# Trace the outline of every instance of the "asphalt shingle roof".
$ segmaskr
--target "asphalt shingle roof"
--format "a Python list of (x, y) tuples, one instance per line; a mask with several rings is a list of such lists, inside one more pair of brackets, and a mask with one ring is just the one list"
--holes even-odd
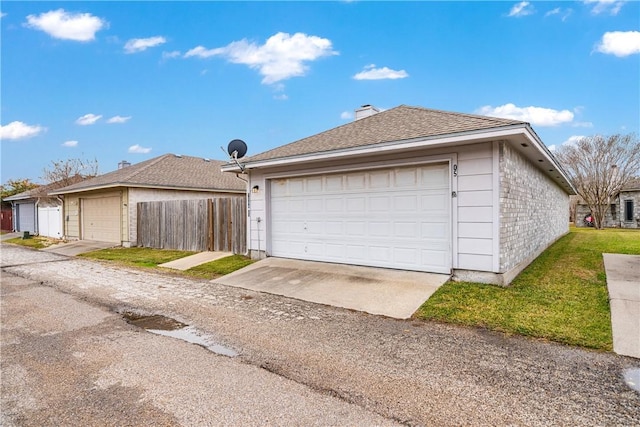
[(526, 123), (521, 121), (437, 110), (402, 105), (397, 107), (378, 113), (291, 143), (247, 158), (244, 162), (250, 162), (275, 159), (337, 150), (419, 138), (453, 134), (470, 131), (482, 130)]
[(85, 178), (80, 175), (76, 175), (65, 180), (38, 186), (38, 187), (14, 195), (9, 197), (4, 198), (5, 201), (13, 201), (30, 199), (43, 198), (47, 198), (49, 193), (50, 193), (65, 186), (62, 182), (68, 183), (72, 183), (74, 184), (83, 181)]
[(175, 189), (214, 190), (236, 191), (241, 192), (245, 191), (245, 183), (238, 179), (232, 174), (221, 172), (221, 166), (224, 162), (188, 156), (179, 156), (172, 154), (166, 154), (161, 156), (101, 175), (85, 181), (56, 190), (53, 194), (58, 194), (90, 190), (96, 188), (123, 186), (128, 187), (145, 187)]

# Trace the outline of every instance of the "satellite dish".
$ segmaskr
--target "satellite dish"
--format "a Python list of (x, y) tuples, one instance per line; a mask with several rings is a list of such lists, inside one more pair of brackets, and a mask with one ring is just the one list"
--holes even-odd
[(228, 148), (227, 152), (232, 158), (237, 159), (244, 157), (247, 151), (247, 144), (243, 141), (239, 139), (234, 139), (228, 144)]

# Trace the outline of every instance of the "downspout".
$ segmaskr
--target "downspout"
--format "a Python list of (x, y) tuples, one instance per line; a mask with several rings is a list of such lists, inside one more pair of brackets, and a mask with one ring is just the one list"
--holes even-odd
[(60, 203), (62, 207), (62, 236), (59, 237), (63, 240), (66, 240), (66, 235), (68, 224), (68, 216), (66, 216), (64, 202), (62, 196), (58, 195), (57, 194), (56, 198)]
[(37, 199), (36, 197), (35, 207), (35, 211), (34, 215), (35, 219), (34, 227), (35, 233), (33, 234), (39, 235), (39, 211), (38, 207), (40, 200), (39, 196)]
[(11, 202), (12, 210), (12, 224), (13, 232), (17, 232), (18, 221), (16, 205), (15, 201), (13, 201)]
[(251, 231), (251, 222), (250, 199), (250, 194), (251, 194), (249, 186), (249, 180), (244, 179), (239, 176), (240, 174), (236, 172), (236, 178), (241, 180), (241, 181), (245, 182), (246, 194), (246, 209), (248, 221), (247, 228), (247, 246), (245, 251), (244, 256), (250, 257), (250, 253)]

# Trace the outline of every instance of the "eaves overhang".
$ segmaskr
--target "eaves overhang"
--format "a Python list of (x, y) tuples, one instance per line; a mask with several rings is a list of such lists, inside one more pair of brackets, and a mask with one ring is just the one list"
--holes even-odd
[(356, 147), (303, 154), (285, 157), (253, 161), (249, 158), (245, 163), (240, 160), (240, 164), (230, 163), (221, 166), (222, 172), (244, 172), (257, 169), (298, 165), (302, 164), (329, 160), (355, 158), (369, 155), (429, 148), (453, 147), (465, 144), (501, 140), (509, 141), (517, 151), (521, 153), (569, 194), (575, 194), (575, 189), (568, 176), (554, 157), (529, 124), (525, 122), (501, 127), (411, 139), (379, 143)]
[(50, 192), (49, 195), (58, 195), (82, 193), (109, 189), (124, 188), (139, 188), (163, 190), (199, 191), (205, 192), (228, 193), (232, 193), (245, 194), (247, 190), (222, 189), (194, 187), (174, 186), (169, 186), (165, 185), (161, 186), (156, 185), (144, 184), (116, 183), (110, 183), (112, 184), (107, 184), (68, 190)]

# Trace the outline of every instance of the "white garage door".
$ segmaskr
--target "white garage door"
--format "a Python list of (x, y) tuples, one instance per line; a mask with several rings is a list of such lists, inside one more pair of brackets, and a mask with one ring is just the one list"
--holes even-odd
[(91, 199), (82, 199), (82, 222), (83, 228), (82, 239), (119, 243), (121, 242), (120, 199), (119, 195), (114, 197), (107, 197)]
[(450, 247), (451, 237), (449, 170), (448, 164), (437, 164), (280, 179), (271, 180), (271, 255), (280, 257), (443, 273), (450, 273), (452, 256)]
[(35, 234), (35, 203), (22, 203), (16, 204), (17, 210), (17, 231), (22, 232), (28, 231), (32, 234)]

